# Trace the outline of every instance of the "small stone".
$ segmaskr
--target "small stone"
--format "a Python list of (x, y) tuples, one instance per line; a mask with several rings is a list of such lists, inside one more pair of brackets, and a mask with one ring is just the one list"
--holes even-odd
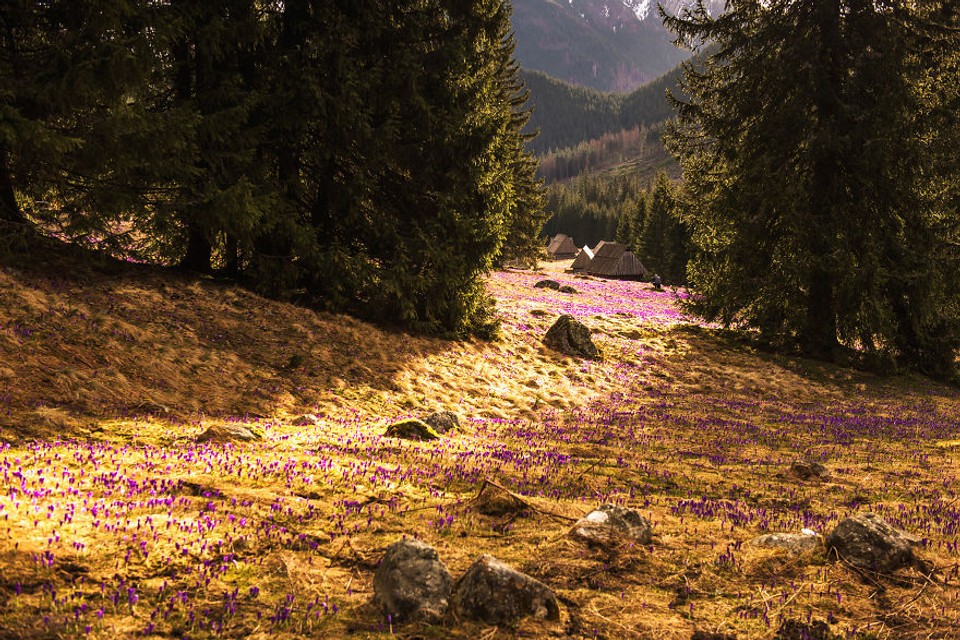
[(292, 426), (306, 427), (313, 426), (317, 426), (320, 422), (318, 415), (307, 413), (299, 416), (292, 421)]
[(842, 520), (826, 537), (825, 544), (831, 555), (836, 555), (858, 568), (873, 571), (892, 571), (912, 563), (914, 559), (913, 546), (919, 542), (917, 538), (896, 529), (874, 513), (860, 513)]
[(438, 411), (431, 414), (423, 420), (426, 424), (439, 434), (443, 434), (449, 431), (459, 429), (459, 419), (455, 413), (448, 411)]
[(453, 583), (453, 579), (433, 548), (421, 541), (404, 538), (389, 547), (374, 574), (373, 584), (376, 599), (383, 607), (385, 613), (398, 621), (422, 620), (435, 621), (443, 616), (448, 606)]
[(545, 288), (553, 290), (559, 290), (561, 286), (559, 282), (554, 280), (546, 279), (537, 282), (534, 286), (536, 288)]
[(548, 331), (543, 340), (544, 344), (552, 349), (571, 356), (590, 358), (596, 358), (599, 353), (597, 348), (593, 343), (589, 329), (570, 315), (564, 313)]
[(749, 541), (748, 544), (758, 547), (765, 548), (778, 548), (785, 549), (792, 552), (797, 553), (818, 548), (822, 543), (822, 537), (814, 533), (809, 534), (805, 533), (796, 534), (792, 533), (772, 533), (759, 536)]
[(517, 516), (527, 510), (527, 505), (509, 492), (489, 482), (485, 481), (477, 495), (473, 500), (473, 507), (478, 512), (490, 516)]
[(636, 511), (619, 506), (606, 504), (601, 506), (576, 522), (570, 532), (571, 537), (578, 539), (592, 545), (607, 547), (616, 546), (625, 542), (631, 542), (641, 545), (649, 544), (652, 536), (652, 526), (649, 521)]
[(822, 464), (815, 461), (797, 460), (792, 463), (790, 470), (793, 475), (803, 480), (823, 480), (829, 478), (830, 474), (828, 469)]
[(416, 440), (421, 441), (434, 440), (440, 437), (438, 433), (426, 423), (420, 420), (411, 418), (397, 422), (389, 426), (384, 435), (388, 437), (392, 437), (410, 440)]
[(554, 621), (559, 620), (560, 612), (556, 597), (550, 588), (531, 577), (517, 571), (495, 558), (484, 554), (471, 566), (455, 586), (452, 599), (454, 608), (462, 617), (495, 625), (513, 622), (527, 616)]
[(572, 286), (568, 285), (563, 285), (559, 287), (558, 291), (561, 293), (575, 294), (579, 293), (577, 289)]
[(217, 442), (221, 443), (239, 441), (250, 441), (261, 440), (263, 437), (259, 431), (242, 425), (234, 424), (219, 424), (212, 425), (196, 438), (196, 443)]
[(551, 314), (547, 311), (540, 309), (534, 309), (530, 311), (530, 315), (539, 318), (545, 317)]

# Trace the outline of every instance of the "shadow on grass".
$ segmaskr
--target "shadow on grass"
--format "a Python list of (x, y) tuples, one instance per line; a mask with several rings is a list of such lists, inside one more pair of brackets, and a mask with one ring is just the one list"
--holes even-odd
[(347, 316), (323, 313), (257, 296), (231, 282), (190, 275), (155, 266), (128, 263), (88, 253), (53, 240), (39, 238), (15, 250), (0, 251), (0, 423), (26, 428), (22, 418), (29, 414), (36, 430), (57, 432), (85, 416), (103, 419), (156, 415), (175, 422), (194, 419), (200, 414), (226, 417), (267, 416), (281, 409), (302, 412), (325, 396), (394, 389), (396, 376), (410, 360), (444, 349), (451, 343), (379, 328)]

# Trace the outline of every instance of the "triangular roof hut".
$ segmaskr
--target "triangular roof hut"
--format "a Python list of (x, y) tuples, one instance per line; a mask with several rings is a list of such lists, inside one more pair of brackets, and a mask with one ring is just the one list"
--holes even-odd
[(597, 243), (597, 244), (592, 250), (593, 254), (596, 255), (604, 245), (609, 244), (609, 241), (602, 240)]
[(577, 255), (578, 249), (574, 243), (572, 238), (564, 234), (558, 234), (551, 239), (547, 249), (549, 256), (554, 259), (561, 259), (573, 257)]
[(638, 279), (645, 276), (649, 273), (637, 257), (622, 244), (611, 242), (605, 242), (595, 254), (587, 270), (589, 274), (611, 278)]
[(595, 254), (586, 244), (571, 265), (571, 270), (576, 271), (583, 271), (588, 268)]

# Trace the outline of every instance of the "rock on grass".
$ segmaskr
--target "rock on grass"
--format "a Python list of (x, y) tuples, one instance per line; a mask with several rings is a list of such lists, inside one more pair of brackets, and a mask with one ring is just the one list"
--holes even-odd
[(830, 472), (824, 465), (818, 462), (803, 460), (796, 460), (791, 465), (790, 471), (793, 475), (802, 480), (827, 480), (830, 476)]
[(544, 344), (548, 347), (559, 352), (576, 357), (595, 358), (600, 354), (592, 340), (590, 330), (570, 315), (564, 314), (558, 319), (548, 331), (543, 340)]
[(375, 573), (373, 581), (375, 596), (387, 615), (400, 622), (415, 620), (437, 621), (447, 611), (453, 583), (453, 579), (433, 548), (425, 543), (417, 540), (405, 539), (395, 543), (388, 548)]
[(625, 542), (643, 545), (650, 543), (652, 533), (652, 526), (650, 522), (635, 510), (629, 509), (616, 505), (607, 504), (599, 507), (577, 522), (570, 531), (570, 536), (594, 546), (611, 547)]
[(418, 419), (411, 418), (397, 422), (389, 426), (384, 435), (388, 437), (392, 437), (410, 440), (422, 441), (435, 440), (440, 438), (439, 434), (425, 422)]
[(250, 441), (261, 440), (263, 437), (259, 431), (245, 426), (236, 424), (222, 424), (210, 426), (196, 438), (196, 443), (202, 443), (211, 442), (220, 443), (240, 441), (245, 442)]
[(455, 587), (452, 599), (455, 610), (463, 617), (493, 625), (508, 624), (528, 616), (554, 621), (559, 620), (560, 612), (556, 597), (550, 588), (533, 578), (515, 570), (492, 556), (484, 554), (470, 567)]
[(544, 288), (554, 290), (558, 290), (561, 288), (561, 284), (554, 280), (546, 279), (537, 282), (534, 285), (535, 288)]
[(842, 520), (825, 538), (825, 545), (832, 556), (836, 555), (858, 568), (878, 572), (892, 571), (912, 563), (914, 559), (913, 547), (918, 541), (915, 537), (897, 530), (874, 513), (860, 513)]
[(456, 414), (450, 411), (438, 411), (431, 414), (423, 420), (426, 424), (439, 434), (443, 434), (449, 431), (459, 429), (459, 420)]

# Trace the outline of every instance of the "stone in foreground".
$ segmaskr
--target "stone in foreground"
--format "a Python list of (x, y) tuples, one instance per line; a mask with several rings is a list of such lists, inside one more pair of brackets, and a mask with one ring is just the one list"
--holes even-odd
[(436, 621), (447, 611), (453, 583), (453, 579), (433, 548), (421, 541), (405, 539), (395, 543), (388, 548), (375, 573), (373, 581), (375, 596), (387, 615), (394, 620), (402, 622), (416, 620)]
[(595, 546), (610, 547), (629, 542), (644, 545), (650, 542), (652, 534), (652, 526), (650, 522), (635, 510), (625, 508), (620, 506), (607, 504), (601, 506), (576, 522), (570, 532), (571, 537)]
[(389, 426), (384, 435), (388, 437), (392, 437), (410, 440), (424, 441), (437, 439), (440, 437), (438, 433), (426, 423), (417, 419), (407, 419), (395, 423)]
[(439, 434), (443, 434), (449, 431), (459, 429), (459, 420), (456, 414), (450, 411), (438, 411), (431, 414), (424, 419), (424, 422), (436, 432)]
[(244, 442), (248, 441), (261, 440), (263, 436), (255, 430), (238, 424), (219, 424), (210, 426), (196, 438), (196, 443), (204, 443), (209, 442), (222, 443), (240, 441)]
[(561, 293), (575, 294), (579, 293), (575, 287), (568, 285), (563, 285), (559, 287), (558, 291)]
[(577, 357), (596, 358), (599, 352), (592, 340), (590, 330), (570, 315), (564, 313), (548, 331), (543, 340), (547, 347), (565, 354)]
[(460, 616), (493, 625), (515, 622), (527, 616), (554, 621), (559, 620), (560, 614), (558, 602), (551, 589), (533, 578), (517, 571), (491, 556), (484, 554), (472, 565), (458, 582), (454, 590), (453, 605)]
[(874, 513), (860, 513), (842, 520), (826, 537), (825, 544), (832, 557), (836, 555), (858, 568), (878, 572), (892, 571), (912, 563), (914, 559), (913, 546), (919, 541), (914, 537), (897, 530)]

